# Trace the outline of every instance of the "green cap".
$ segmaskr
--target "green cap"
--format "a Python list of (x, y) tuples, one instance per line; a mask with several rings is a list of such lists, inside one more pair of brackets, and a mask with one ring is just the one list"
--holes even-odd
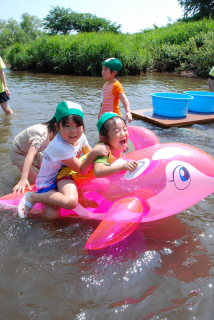
[(100, 130), (103, 124), (109, 119), (113, 117), (115, 117), (115, 116), (120, 118), (121, 117), (117, 114), (112, 112), (107, 112), (105, 113), (104, 113), (98, 121), (97, 123), (97, 127), (99, 134), (100, 132)]
[(61, 101), (57, 106), (56, 111), (54, 116), (56, 119), (57, 124), (62, 118), (67, 116), (70, 115), (78, 115), (82, 117), (83, 119), (83, 112), (82, 108), (79, 104), (69, 101)]
[(122, 69), (122, 65), (121, 61), (117, 60), (119, 59), (114, 58), (110, 58), (106, 60), (105, 60), (102, 65), (106, 66), (108, 68), (113, 71), (116, 71), (117, 73)]

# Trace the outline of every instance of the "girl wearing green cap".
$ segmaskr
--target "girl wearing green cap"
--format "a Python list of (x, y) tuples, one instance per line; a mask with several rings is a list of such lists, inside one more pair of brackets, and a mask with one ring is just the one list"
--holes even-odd
[(113, 112), (117, 114), (121, 117), (122, 117), (121, 112), (119, 106), (119, 100), (121, 100), (126, 112), (125, 119), (128, 119), (128, 123), (132, 121), (132, 117), (131, 113), (130, 106), (128, 99), (125, 94), (122, 86), (120, 82), (116, 79), (117, 74), (120, 70), (122, 68), (122, 64), (118, 59), (114, 58), (109, 58), (103, 62), (102, 69), (102, 77), (107, 81), (104, 85), (102, 89), (102, 99), (101, 108), (98, 116), (98, 120), (105, 112)]
[(116, 114), (111, 112), (107, 112), (98, 120), (97, 127), (99, 132), (100, 140), (109, 147), (109, 152), (108, 156), (100, 156), (95, 160), (94, 165), (94, 175), (99, 178), (115, 174), (121, 171), (128, 171), (126, 170), (132, 171), (137, 168), (138, 164), (135, 160), (129, 161), (122, 161), (118, 163), (111, 166), (110, 164), (123, 156), (126, 150), (129, 137), (129, 135), (126, 124), (125, 120)]
[[(60, 169), (64, 167), (68, 167), (78, 173), (85, 174), (93, 167), (93, 163), (97, 156), (102, 155), (104, 156), (108, 154), (108, 147), (104, 145), (97, 145), (93, 150), (89, 145), (84, 132), (83, 112), (80, 105), (69, 101), (63, 101), (58, 104), (55, 112), (56, 126), (58, 130), (58, 133), (50, 143), (45, 151), (41, 166), (37, 176), (35, 185), (38, 190), (37, 192), (27, 192), (20, 204), (18, 210), (18, 214), (20, 218), (26, 218), (34, 204), (40, 202), (46, 204), (45, 217), (50, 219), (59, 218), (59, 210), (55, 207), (60, 207), (68, 210), (73, 209), (78, 205), (78, 193), (75, 180), (71, 177), (67, 176), (62, 179), (57, 180), (57, 176)], [(83, 151), (83, 154), (89, 153), (85, 161), (83, 163), (78, 159)]]

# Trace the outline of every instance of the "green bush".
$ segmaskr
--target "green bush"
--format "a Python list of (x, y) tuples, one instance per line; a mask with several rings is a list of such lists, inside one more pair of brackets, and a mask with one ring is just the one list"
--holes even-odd
[(112, 57), (116, 57), (122, 61), (124, 67), (121, 73), (138, 74), (142, 71), (151, 70), (155, 69), (159, 71), (190, 70), (194, 71), (197, 75), (206, 76), (213, 63), (212, 52), (213, 54), (214, 21), (210, 19), (205, 19), (197, 22), (177, 23), (165, 27), (148, 30), (145, 32), (134, 34), (95, 33), (83, 33), (75, 35), (69, 35), (63, 36), (58, 35), (52, 36), (48, 35), (39, 37), (31, 43), (23, 45), (16, 45), (12, 46), (7, 57), (12, 69), (25, 70), (31, 70), (79, 75), (100, 75), (102, 62), (107, 58)]

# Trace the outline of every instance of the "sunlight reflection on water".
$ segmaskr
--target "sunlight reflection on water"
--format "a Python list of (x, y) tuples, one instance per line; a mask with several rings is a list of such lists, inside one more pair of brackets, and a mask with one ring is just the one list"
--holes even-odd
[[(213, 319), (213, 282), (214, 267), (213, 251), (214, 223), (213, 219), (214, 199), (212, 195), (194, 206), (170, 218), (139, 226), (136, 231), (125, 240), (110, 247), (92, 252), (84, 248), (85, 242), (97, 226), (99, 222), (76, 219), (66, 219), (62, 221), (48, 222), (39, 219), (19, 220), (15, 210), (1, 211), (0, 222), (1, 283), (0, 288), (1, 300), (0, 317), (7, 319), (111, 319), (194, 319), (209, 320)], [(62, 100), (72, 100), (81, 104), (84, 110), (87, 137), (92, 147), (99, 140), (96, 128), (97, 116), (100, 105), (100, 91), (103, 84), (103, 78), (80, 77), (7, 71), (6, 76), (11, 95), (10, 104), (15, 113), (10, 117), (1, 114), (0, 125), (0, 162), (2, 170), (0, 188), (1, 196), (10, 192), (20, 176), (18, 170), (10, 164), (8, 152), (9, 145), (16, 134), (26, 127), (52, 118), (57, 104)], [(133, 109), (148, 108), (152, 107), (150, 93), (154, 92), (173, 91), (180, 92), (197, 89), (206, 90), (207, 79), (188, 78), (163, 74), (149, 74), (135, 77), (125, 77), (120, 79)], [(179, 142), (191, 144), (214, 156), (212, 145), (214, 130), (213, 123), (166, 129), (135, 119), (132, 124), (145, 127), (153, 131), (159, 138), (161, 142)]]

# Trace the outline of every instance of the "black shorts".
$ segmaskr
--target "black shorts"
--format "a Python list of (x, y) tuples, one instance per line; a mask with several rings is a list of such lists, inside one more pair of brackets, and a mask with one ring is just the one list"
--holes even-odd
[(6, 102), (6, 101), (10, 100), (10, 97), (6, 95), (6, 92), (2, 92), (1, 94), (0, 92), (0, 103)]

